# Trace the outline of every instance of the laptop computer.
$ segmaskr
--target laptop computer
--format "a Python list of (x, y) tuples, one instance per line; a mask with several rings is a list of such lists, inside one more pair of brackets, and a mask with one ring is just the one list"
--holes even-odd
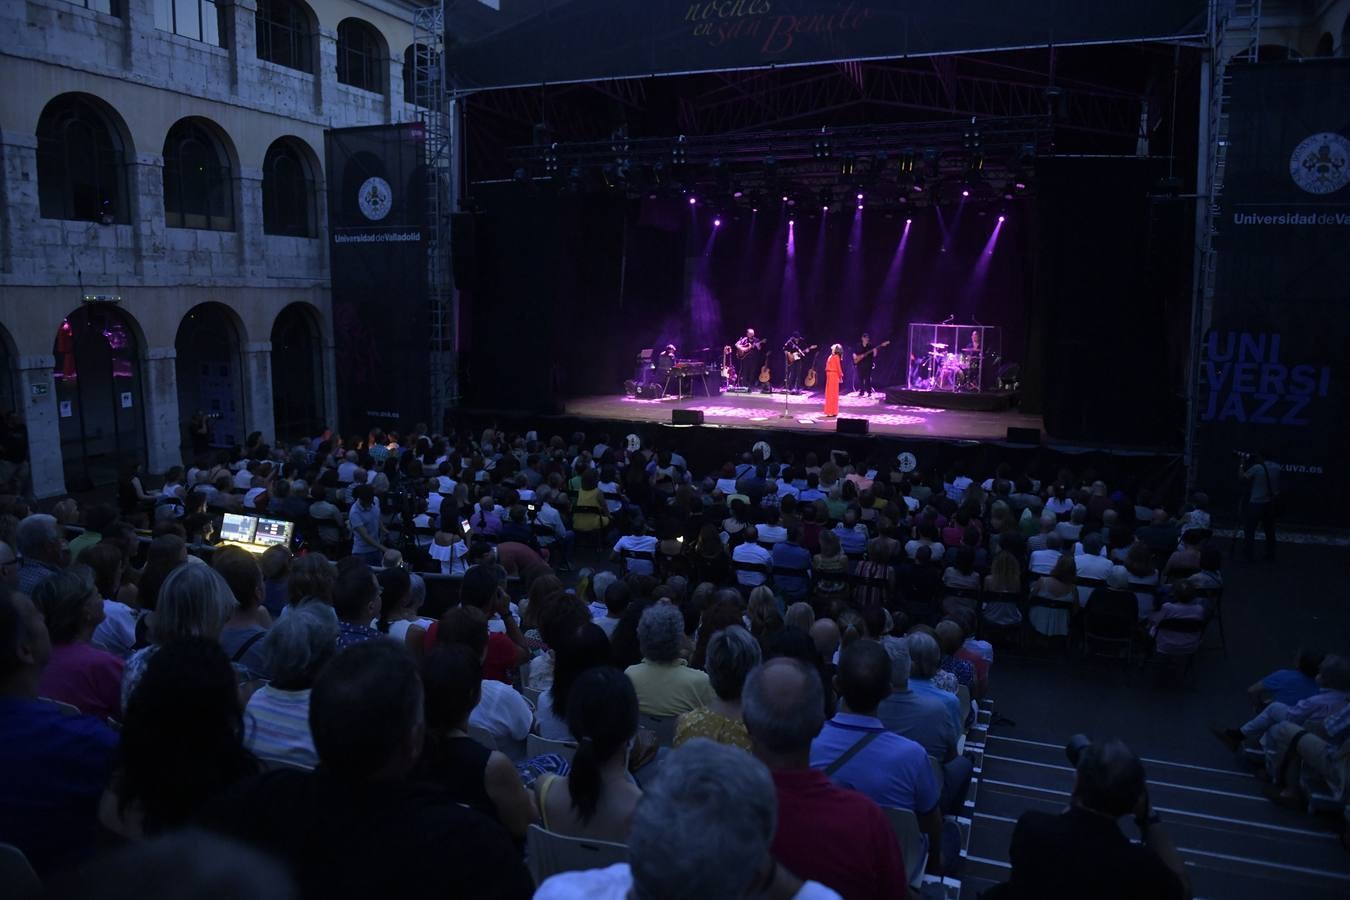
[(255, 554), (261, 554), (273, 546), (289, 547), (294, 531), (294, 523), (288, 521), (233, 513), (225, 513), (223, 518), (218, 546), (234, 546)]

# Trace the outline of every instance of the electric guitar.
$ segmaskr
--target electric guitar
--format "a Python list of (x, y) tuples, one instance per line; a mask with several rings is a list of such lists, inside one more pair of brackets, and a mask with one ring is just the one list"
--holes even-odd
[(879, 344), (871, 347), (861, 353), (852, 353), (853, 363), (856, 365), (868, 356), (873, 354), (889, 345), (892, 341), (886, 340)]
[(809, 353), (817, 349), (819, 345), (812, 345), (799, 352), (788, 350), (784, 350), (788, 365), (794, 364), (803, 359)]

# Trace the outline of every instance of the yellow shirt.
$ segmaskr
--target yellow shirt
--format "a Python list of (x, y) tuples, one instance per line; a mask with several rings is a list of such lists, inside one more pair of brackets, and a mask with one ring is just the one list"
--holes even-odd
[(739, 719), (730, 719), (706, 707), (681, 715), (677, 724), (673, 745), (677, 747), (694, 738), (706, 738), (718, 743), (739, 747), (748, 751), (751, 749), (747, 730), (743, 721)]
[(715, 697), (706, 672), (689, 668), (683, 659), (673, 662), (655, 662), (645, 659), (640, 663), (629, 667), (625, 673), (633, 683), (638, 699), (641, 714), (655, 716), (674, 716), (707, 706)]

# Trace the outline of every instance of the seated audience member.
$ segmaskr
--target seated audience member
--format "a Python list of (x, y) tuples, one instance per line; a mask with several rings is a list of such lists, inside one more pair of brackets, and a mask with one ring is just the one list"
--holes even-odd
[(1158, 627), (1164, 621), (1181, 620), (1203, 621), (1208, 614), (1191, 587), (1182, 583), (1176, 589), (1171, 600), (1163, 604), (1161, 608), (1150, 617), (1149, 633), (1155, 640), (1155, 649), (1157, 653), (1168, 655), (1186, 655), (1196, 652), (1202, 643), (1203, 631), (1187, 632), (1172, 631)]
[(1096, 534), (1088, 534), (1076, 545), (1074, 557), (1076, 580), (1079, 585), (1078, 591), (1080, 605), (1085, 606), (1094, 588), (1092, 585), (1081, 585), (1083, 578), (1104, 581), (1115, 564), (1103, 554), (1103, 544), (1100, 536)]
[(965, 636), (960, 624), (950, 617), (939, 622), (935, 628), (935, 634), (941, 654), (939, 668), (955, 676), (959, 684), (966, 686), (974, 693), (975, 669), (972, 663), (956, 655), (964, 643)]
[[(567, 724), (568, 701), (573, 686), (582, 673), (596, 667), (612, 665), (612, 650), (607, 636), (597, 623), (584, 623), (550, 649), (554, 654), (553, 680), (550, 687), (540, 693), (535, 712), (536, 730), (540, 737), (557, 741), (574, 741)], [(627, 584), (615, 583), (609, 590), (621, 587), (626, 591)]]
[[(1069, 810), (1059, 814), (1036, 811), (1023, 813), (1013, 830), (1010, 853), (1012, 871), (1007, 893), (1018, 900), (1068, 900), (1089, 897), (1105, 900), (1182, 900), (1190, 895), (1183, 861), (1150, 806), (1142, 763), (1121, 740), (1112, 740), (1083, 749), (1079, 758)], [(1136, 844), (1123, 834), (1116, 820), (1132, 812), (1142, 843)]]
[(40, 876), (70, 870), (84, 861), (94, 850), (98, 803), (113, 767), (119, 736), (93, 716), (69, 716), (55, 705), (39, 698), (39, 683), (53, 651), (44, 619), (29, 597), (0, 584), (0, 735), (0, 772), (0, 841), (18, 847)]
[[(1156, 588), (1160, 583), (1160, 576), (1154, 567), (1149, 547), (1142, 542), (1136, 541), (1126, 552), (1123, 564), (1130, 576), (1131, 585), (1149, 586)], [(1136, 591), (1139, 619), (1146, 619), (1154, 612), (1155, 594), (1151, 592)]]
[(52, 515), (34, 513), (21, 519), (15, 532), (14, 548), (21, 560), (17, 576), (17, 590), (30, 595), (40, 582), (68, 564), (69, 554), (63, 529)]
[(626, 558), (622, 555), (624, 551), (655, 555), (658, 542), (656, 536), (646, 533), (645, 525), (641, 518), (634, 518), (627, 529), (628, 533), (619, 538), (612, 550), (611, 560), (619, 561), (625, 572), (629, 574), (644, 575), (654, 575), (653, 559), (632, 557)]
[(689, 897), (724, 898), (758, 896), (804, 900), (831, 900), (839, 895), (814, 882), (804, 882), (775, 861), (769, 850), (774, 836), (777, 808), (773, 782), (767, 768), (738, 751), (704, 740), (694, 740), (663, 760), (659, 773), (636, 808), (627, 841), (630, 861), (605, 868), (558, 874), (546, 880), (535, 894), (535, 900), (626, 900), (636, 896), (651, 900), (682, 900)]
[(788, 540), (787, 528), (781, 524), (781, 513), (777, 507), (770, 507), (763, 512), (763, 522), (757, 526), (757, 537), (759, 542), (773, 546)]
[[(339, 653), (322, 671), (312, 690), (310, 720), (321, 764), (313, 773), (283, 768), (244, 782), (209, 807), (199, 821), (208, 828), (235, 837), (285, 863), (298, 883), (302, 900), (390, 897), (427, 898), (446, 894), (448, 873), (453, 873), (453, 890), (461, 896), (499, 900), (523, 900), (531, 895), (533, 885), (508, 832), (489, 817), (460, 805), (442, 789), (409, 780), (423, 749), (424, 713), (423, 690), (415, 661), (404, 648), (383, 640), (362, 642)], [(391, 861), (385, 866), (359, 860)]]
[[(602, 602), (603, 614), (594, 618), (595, 623), (607, 636), (612, 636), (622, 617), (631, 599), (631, 589), (625, 581), (611, 579), (609, 584), (605, 587), (601, 595), (597, 586), (597, 596)], [(599, 573), (604, 575), (613, 573)]]
[[(773, 556), (771, 551), (764, 548), (757, 543), (758, 535), (756, 525), (747, 525), (743, 532), (745, 539), (732, 550), (731, 556), (737, 582), (744, 588), (752, 588), (766, 584), (769, 570), (773, 564)], [(734, 567), (736, 563), (764, 566), (764, 571), (749, 570)]]
[[(1031, 585), (1030, 598), (1077, 604), (1078, 596), (1075, 584), (1076, 570), (1074, 559), (1071, 555), (1066, 554), (1059, 557), (1050, 573), (1038, 579)], [(1072, 610), (1066, 607), (1052, 607), (1032, 604), (1028, 611), (1028, 617), (1033, 630), (1046, 637), (1068, 636)]]
[(118, 767), (100, 810), (100, 821), (113, 832), (133, 840), (185, 826), (209, 802), (233, 784), (260, 771), (260, 763), (244, 745), (243, 718), (235, 672), (218, 641), (203, 637), (182, 637), (166, 643), (149, 660), (135, 692), (130, 697), (120, 738)]
[(1054, 534), (1058, 520), (1054, 513), (1048, 509), (1039, 517), (1039, 532), (1027, 537), (1027, 549), (1033, 553), (1050, 549), (1050, 536)]
[(976, 616), (968, 611), (954, 613), (949, 617), (960, 625), (965, 636), (961, 646), (954, 654), (955, 658), (965, 660), (973, 666), (975, 674), (975, 682), (972, 688), (972, 696), (977, 699), (982, 698), (987, 690), (993, 659), (993, 647), (990, 642), (976, 637)]
[(850, 567), (849, 561), (842, 551), (838, 536), (831, 531), (822, 531), (819, 536), (820, 552), (813, 558), (812, 568), (816, 575), (815, 600), (817, 615), (833, 614), (833, 606), (845, 602), (849, 589), (848, 578)]
[(331, 607), (336, 579), (336, 568), (322, 553), (309, 553), (294, 560), (287, 581), (288, 609), (309, 602), (319, 602)]
[[(1009, 594), (1020, 594), (1022, 587), (1022, 571), (1016, 557), (1005, 549), (994, 556), (989, 574), (985, 576), (983, 588), (986, 593)], [(994, 600), (986, 603), (982, 612), (983, 621), (988, 624), (1003, 628), (1015, 626), (1022, 622), (1022, 614), (1018, 604), (1010, 600)]]
[(1238, 729), (1212, 729), (1215, 736), (1234, 752), (1245, 742), (1252, 743), (1260, 742), (1274, 724), (1287, 721), (1310, 730), (1350, 704), (1350, 657), (1326, 655), (1321, 662), (1316, 679), (1317, 692), (1292, 706), (1274, 701)]
[[(135, 635), (139, 612), (119, 597), (122, 591), (126, 567), (122, 550), (109, 539), (85, 548), (77, 561), (92, 568), (94, 582), (102, 601), (103, 617), (93, 632), (91, 643), (123, 660), (131, 653), (136, 641)], [(129, 586), (131, 595), (134, 599), (135, 587)]]
[(1066, 544), (1058, 534), (1052, 533), (1047, 536), (1046, 546), (1042, 549), (1032, 550), (1029, 556), (1028, 571), (1035, 574), (1044, 575), (1051, 573), (1055, 565), (1066, 551)]
[(567, 700), (569, 730), (579, 743), (567, 776), (543, 776), (534, 784), (542, 827), (559, 834), (623, 843), (628, 833), (629, 823), (642, 793), (629, 775), (629, 753), (638, 731), (638, 705), (631, 681), (612, 667), (597, 667), (583, 672), (573, 685)]
[(638, 639), (643, 659), (639, 663), (624, 670), (634, 685), (642, 715), (674, 716), (710, 705), (716, 696), (706, 673), (689, 667), (681, 655), (684, 633), (684, 619), (678, 608), (667, 603), (658, 603), (643, 611), (638, 627)]
[(871, 640), (854, 642), (842, 652), (835, 681), (840, 701), (839, 711), (824, 726), (811, 745), (811, 768), (821, 770), (838, 784), (859, 791), (883, 807), (914, 811), (929, 842), (929, 872), (940, 873), (942, 815), (939, 807), (940, 785), (934, 783), (933, 772), (922, 745), (887, 728), (876, 715), (878, 705), (892, 693), (890, 659), (882, 645)]
[[(1273, 782), (1262, 787), (1265, 796), (1277, 804), (1301, 811), (1308, 809), (1308, 799), (1304, 786), (1306, 782), (1324, 782), (1334, 797), (1344, 800), (1350, 781), (1350, 705), (1325, 719), (1316, 732), (1288, 721), (1274, 724), (1263, 742), (1266, 768)], [(1342, 847), (1350, 848), (1350, 836), (1343, 832), (1340, 840)]]
[(269, 764), (311, 769), (319, 762), (309, 723), (309, 714), (312, 688), (321, 670), (337, 652), (338, 622), (331, 608), (319, 603), (309, 603), (297, 608), (270, 628), (262, 643), (263, 665), (271, 680), (251, 694), (244, 708), (245, 746), (259, 759)]
[[(533, 727), (533, 712), (522, 694), (509, 685), (489, 678), (476, 691), (475, 703), (468, 712), (468, 724), (488, 732), (500, 743), (522, 745)], [(442, 646), (453, 645), (465, 646), (479, 659), (482, 666), (488, 652), (489, 640), (488, 624), (481, 611), (471, 607), (460, 606), (448, 610), (439, 624), (438, 644)]]
[(1258, 709), (1272, 702), (1279, 702), (1291, 707), (1314, 695), (1318, 689), (1316, 679), (1324, 654), (1301, 648), (1295, 654), (1292, 668), (1276, 670), (1249, 687), (1248, 692)]
[(732, 571), (730, 554), (720, 537), (715, 524), (704, 524), (701, 529), (693, 550), (690, 556), (695, 580), (723, 584), (730, 580)]
[(228, 546), (218, 549), (213, 555), (212, 566), (228, 584), (237, 605), (221, 632), (219, 641), (231, 662), (245, 673), (246, 677), (257, 677), (264, 674), (261, 643), (271, 622), (270, 616), (262, 604), (264, 596), (263, 578), (257, 557), (241, 548)]
[(956, 733), (961, 734), (964, 730), (964, 723), (959, 701), (954, 691), (945, 690), (934, 683), (935, 677), (942, 671), (940, 667), (941, 654), (940, 647), (930, 629), (926, 631), (918, 630), (921, 626), (917, 626), (906, 638), (911, 664), (909, 679), (910, 690), (938, 699), (945, 707)]
[(680, 715), (675, 732), (674, 745), (679, 746), (692, 739), (703, 738), (749, 750), (750, 744), (742, 716), (741, 695), (745, 679), (749, 673), (761, 660), (760, 643), (741, 626), (733, 625), (716, 632), (708, 642), (705, 669), (716, 696), (708, 706)]
[(496, 684), (514, 693), (511, 688), (482, 680), (480, 654), (464, 643), (438, 646), (429, 654), (421, 667), (426, 717), (426, 741), (414, 778), (445, 788), (453, 799), (500, 822), (517, 840), (523, 840), (528, 827), (535, 818), (530, 797), (510, 759), (503, 752), (488, 749), (468, 734), (471, 714), (482, 694), (484, 684)]
[(891, 693), (880, 702), (876, 715), (885, 727), (918, 743), (928, 755), (942, 762), (944, 769), (940, 803), (943, 812), (956, 813), (963, 805), (973, 772), (973, 763), (958, 752), (959, 730), (953, 725), (946, 702), (941, 698), (911, 690), (909, 686), (910, 659), (907, 641), (898, 641), (884, 645), (891, 660)]
[[(489, 631), (487, 655), (484, 664), (484, 678), (512, 684), (512, 672), (531, 658), (524, 637), (510, 610), (510, 597), (501, 586), (497, 573), (490, 566), (480, 565), (468, 569), (462, 582), (460, 594), (461, 606), (479, 609), (489, 621)], [(438, 626), (433, 626), (428, 632), (428, 640), (433, 643)], [(499, 622), (503, 630), (493, 632), (491, 625), (494, 621)]]
[(1219, 548), (1211, 542), (1203, 545), (1200, 550), (1199, 557), (1199, 570), (1187, 578), (1187, 582), (1202, 589), (1221, 589), (1224, 584), (1221, 571), (1221, 554)]
[(784, 621), (785, 627), (795, 628), (803, 632), (809, 633), (815, 622), (815, 615), (809, 603), (799, 601), (791, 604), (784, 614)]
[(333, 593), (333, 608), (339, 620), (338, 648), (342, 649), (360, 643), (381, 637), (380, 633), (370, 626), (370, 622), (377, 616), (380, 599), (380, 585), (374, 573), (364, 564), (352, 566), (338, 576)]
[(925, 520), (916, 528), (917, 538), (905, 544), (905, 554), (917, 562), (919, 549), (925, 547), (930, 549), (930, 560), (941, 560), (945, 555), (945, 549), (938, 539), (938, 531), (936, 525), (930, 520)]
[(288, 581), (292, 558), (290, 550), (284, 546), (276, 545), (270, 547), (259, 557), (258, 562), (263, 577), (264, 589), (263, 605), (274, 620), (280, 616), (287, 603), (288, 595)]
[(1207, 535), (1204, 531), (1197, 529), (1181, 532), (1181, 547), (1173, 552), (1166, 560), (1161, 574), (1164, 579), (1175, 579), (1186, 578), (1199, 571), (1201, 546)]
[(1105, 578), (1106, 585), (1092, 589), (1084, 608), (1086, 612), (1090, 612), (1094, 620), (1099, 620), (1104, 617), (1117, 624), (1122, 633), (1128, 633), (1137, 622), (1138, 604), (1134, 592), (1129, 590), (1129, 573), (1122, 565), (1113, 565)]
[(522, 544), (538, 551), (539, 544), (527, 519), (527, 511), (523, 505), (517, 504), (510, 508), (504, 521), (499, 536), (501, 542), (513, 542)]
[(908, 879), (894, 830), (878, 805), (864, 794), (835, 785), (825, 773), (811, 766), (812, 744), (824, 725), (824, 690), (817, 670), (801, 660), (784, 657), (769, 660), (750, 672), (743, 693), (743, 713), (755, 757), (771, 770), (777, 801), (777, 823), (771, 848), (774, 858), (796, 876), (817, 881), (846, 897), (891, 897), (903, 893)]
[(426, 631), (435, 621), (419, 615), (419, 609), (425, 594), (419, 599), (413, 592), (413, 575), (403, 568), (388, 568), (377, 574), (381, 590), (379, 600), (380, 614), (371, 624), (373, 628), (393, 640), (404, 644), (415, 656), (419, 656), (424, 645)]
[(795, 524), (786, 528), (786, 538), (782, 541), (774, 544), (771, 554), (771, 565), (775, 568), (787, 569), (801, 572), (800, 576), (781, 574), (775, 575), (774, 586), (788, 602), (806, 599), (810, 591), (811, 553), (801, 544), (801, 526)]
[(838, 537), (842, 551), (848, 556), (856, 556), (864, 554), (867, 550), (868, 534), (867, 528), (860, 520), (860, 513), (857, 506), (849, 506), (843, 513), (842, 521), (831, 530)]
[(1149, 523), (1138, 527), (1135, 532), (1137, 542), (1143, 544), (1146, 550), (1160, 554), (1170, 554), (1177, 546), (1179, 538), (1178, 527), (1171, 521), (1165, 509), (1157, 508), (1152, 511)]
[(120, 687), (124, 663), (122, 659), (91, 644), (91, 638), (104, 617), (103, 603), (89, 566), (77, 564), (45, 578), (34, 591), (32, 600), (42, 613), (51, 642), (50, 656), (38, 685), (39, 694), (44, 698), (71, 704), (85, 714), (101, 719), (120, 718)]
[(204, 565), (179, 565), (168, 573), (158, 591), (156, 607), (150, 618), (150, 645), (134, 653), (126, 662), (121, 687), (121, 705), (125, 709), (148, 663), (161, 646), (180, 638), (201, 637), (216, 641), (237, 604), (227, 583), (216, 571)]

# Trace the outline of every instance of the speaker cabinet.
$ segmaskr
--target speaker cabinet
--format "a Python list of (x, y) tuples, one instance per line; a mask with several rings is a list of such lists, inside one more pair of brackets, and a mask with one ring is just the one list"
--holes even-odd
[(837, 433), (856, 434), (862, 434), (864, 435), (869, 433), (869, 423), (867, 419), (845, 418), (838, 418), (836, 425)]
[(704, 413), (702, 410), (672, 409), (672, 424), (677, 425), (700, 425), (704, 424)]

